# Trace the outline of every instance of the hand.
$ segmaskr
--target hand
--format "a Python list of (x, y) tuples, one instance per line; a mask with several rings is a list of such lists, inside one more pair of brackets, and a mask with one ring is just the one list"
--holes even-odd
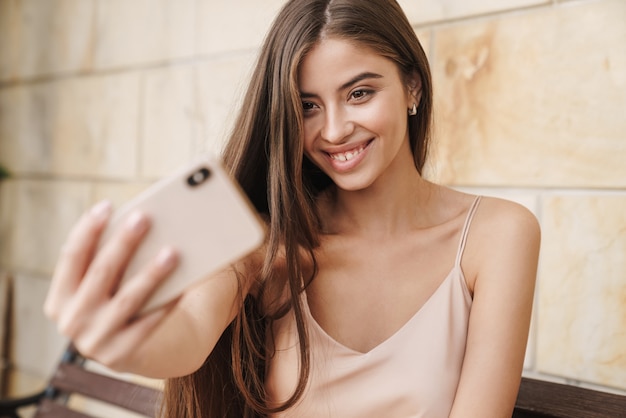
[(138, 212), (131, 214), (124, 224), (102, 248), (98, 250), (99, 239), (110, 217), (111, 205), (107, 202), (101, 202), (84, 214), (74, 227), (63, 247), (54, 272), (51, 285), (44, 307), (44, 313), (56, 323), (60, 333), (70, 338), (81, 353), (112, 368), (123, 369), (135, 350), (164, 318), (169, 309), (163, 308), (141, 317), (137, 317), (137, 312), (163, 279), (177, 266), (178, 256), (172, 248), (163, 248), (157, 256), (134, 277), (120, 286), (119, 281), (128, 263), (150, 226), (149, 218)]

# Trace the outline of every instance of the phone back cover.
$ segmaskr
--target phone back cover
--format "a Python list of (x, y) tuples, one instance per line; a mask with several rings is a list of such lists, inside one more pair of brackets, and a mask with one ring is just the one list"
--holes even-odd
[[(121, 222), (131, 210), (138, 209), (148, 214), (151, 219), (150, 230), (126, 269), (122, 281), (129, 280), (167, 244), (176, 248), (180, 256), (179, 264), (171, 276), (163, 282), (142, 309), (142, 313), (163, 305), (181, 294), (189, 285), (208, 277), (259, 247), (264, 240), (265, 228), (251, 205), (239, 188), (215, 161), (203, 160), (155, 184), (124, 207), (117, 213), (112, 223)], [(191, 188), (186, 179), (200, 167), (208, 167), (211, 173), (209, 178), (201, 184)]]

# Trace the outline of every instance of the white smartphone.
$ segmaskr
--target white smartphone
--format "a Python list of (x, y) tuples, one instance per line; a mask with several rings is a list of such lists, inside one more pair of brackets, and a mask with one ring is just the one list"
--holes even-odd
[(131, 211), (138, 209), (147, 214), (151, 222), (150, 228), (128, 265), (121, 280), (129, 280), (155, 256), (161, 248), (167, 245), (173, 246), (179, 254), (179, 263), (173, 273), (161, 284), (144, 305), (139, 314), (145, 313), (169, 302), (180, 295), (187, 287), (213, 274), (258, 248), (265, 240), (266, 227), (239, 186), (224, 170), (220, 163), (210, 158), (204, 158), (187, 166), (168, 177), (156, 183), (118, 210), (113, 216), (101, 240), (102, 246)]

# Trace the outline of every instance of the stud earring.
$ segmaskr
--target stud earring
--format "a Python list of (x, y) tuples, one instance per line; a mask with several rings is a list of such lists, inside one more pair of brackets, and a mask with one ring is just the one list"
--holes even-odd
[(408, 115), (413, 116), (417, 114), (417, 107), (416, 103), (413, 103), (413, 107), (408, 110)]

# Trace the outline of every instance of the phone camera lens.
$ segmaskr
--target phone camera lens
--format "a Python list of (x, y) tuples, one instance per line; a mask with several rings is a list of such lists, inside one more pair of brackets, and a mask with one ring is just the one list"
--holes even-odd
[(203, 167), (195, 172), (187, 178), (187, 182), (190, 186), (194, 187), (199, 185), (206, 181), (210, 175), (210, 171), (206, 168)]

